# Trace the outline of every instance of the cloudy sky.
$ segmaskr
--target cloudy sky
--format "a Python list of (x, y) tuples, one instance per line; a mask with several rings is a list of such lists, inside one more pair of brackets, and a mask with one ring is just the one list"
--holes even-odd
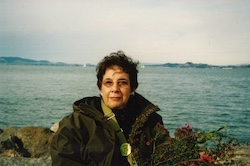
[(250, 63), (250, 0), (133, 0), (97, 0), (86, 1), (82, 0), (0, 0), (0, 56), (15, 56), (38, 60), (48, 60), (53, 62), (80, 63), (82, 64), (87, 63), (97, 64), (105, 55), (115, 51), (122, 50), (134, 59), (141, 62), (160, 63), (183, 63), (187, 62), (212, 64), (217, 65), (242, 64)]

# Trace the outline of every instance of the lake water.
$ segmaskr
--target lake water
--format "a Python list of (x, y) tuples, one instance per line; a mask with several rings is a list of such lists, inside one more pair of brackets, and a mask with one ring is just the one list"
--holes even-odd
[[(234, 69), (230, 70), (216, 69), (187, 69), (156, 67), (139, 68), (139, 87), (136, 91), (161, 108), (160, 114), (162, 115), (165, 125), (172, 135), (177, 127), (181, 127), (184, 123), (189, 122), (193, 128), (199, 129), (207, 131), (215, 130), (222, 126), (228, 126), (226, 133), (243, 141), (250, 142), (250, 76), (250, 69)], [(38, 126), (49, 127), (54, 123), (60, 120), (65, 116), (72, 112), (72, 103), (77, 100), (87, 96), (100, 95), (96, 85), (95, 67), (70, 67), (48, 66), (36, 66), (0, 65), (0, 128), (7, 126), (19, 127), (30, 126)]]

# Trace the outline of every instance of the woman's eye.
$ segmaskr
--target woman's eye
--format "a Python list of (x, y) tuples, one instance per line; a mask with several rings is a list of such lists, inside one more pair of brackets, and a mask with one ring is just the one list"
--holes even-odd
[(104, 85), (110, 87), (108, 86), (112, 86), (113, 82), (111, 81), (106, 81), (105, 80)]
[(120, 81), (117, 83), (121, 86), (125, 86), (128, 85), (128, 82), (126, 81)]
[(122, 80), (117, 82), (109, 81), (104, 81), (103, 84), (104, 85), (107, 87), (112, 87), (114, 84), (115, 82), (118, 86), (123, 87), (125, 87), (129, 84), (128, 81), (124, 80)]

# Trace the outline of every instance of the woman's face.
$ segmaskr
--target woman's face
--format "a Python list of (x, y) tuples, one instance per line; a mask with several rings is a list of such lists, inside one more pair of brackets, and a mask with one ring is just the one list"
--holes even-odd
[(131, 92), (131, 89), (129, 75), (122, 70), (123, 69), (118, 66), (114, 66), (107, 68), (104, 75), (103, 76), (102, 84), (100, 90), (104, 102), (109, 108), (114, 109), (123, 109), (126, 105), (130, 96)]

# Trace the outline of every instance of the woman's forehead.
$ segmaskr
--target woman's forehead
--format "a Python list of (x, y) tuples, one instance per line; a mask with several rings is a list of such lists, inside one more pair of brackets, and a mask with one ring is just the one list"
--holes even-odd
[(108, 69), (119, 70), (123, 71), (123, 68), (117, 65), (113, 65), (111, 66), (106, 68), (106, 71)]
[(128, 74), (125, 72), (124, 71), (121, 67), (117, 66), (111, 66), (113, 67), (108, 67), (105, 72), (103, 79), (110, 78), (110, 79), (115, 78), (129, 78)]

